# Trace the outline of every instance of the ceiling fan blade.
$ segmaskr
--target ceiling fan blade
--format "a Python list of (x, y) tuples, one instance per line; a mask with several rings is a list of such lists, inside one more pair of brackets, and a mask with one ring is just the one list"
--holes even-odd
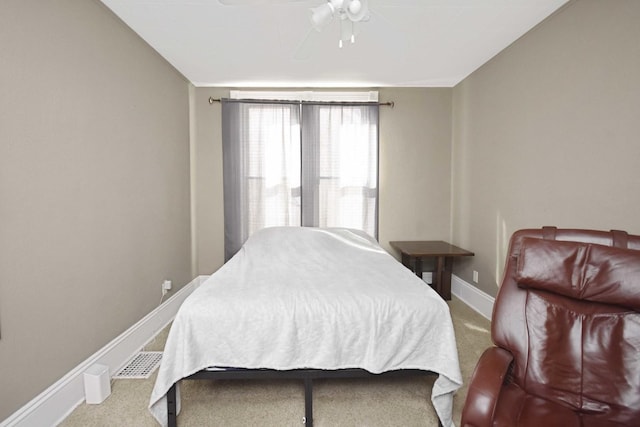
[(317, 31), (310, 27), (306, 35), (297, 48), (294, 54), (294, 60), (306, 60), (310, 58), (313, 52), (315, 52), (320, 44), (321, 38), (320, 40), (321, 33)]

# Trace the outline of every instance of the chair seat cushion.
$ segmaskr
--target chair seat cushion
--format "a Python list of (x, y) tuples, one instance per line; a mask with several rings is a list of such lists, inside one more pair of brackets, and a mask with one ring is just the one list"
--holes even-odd
[(493, 423), (493, 427), (622, 427), (627, 425), (605, 420), (601, 417), (575, 412), (569, 408), (527, 393), (515, 384), (508, 384), (503, 387), (497, 405)]

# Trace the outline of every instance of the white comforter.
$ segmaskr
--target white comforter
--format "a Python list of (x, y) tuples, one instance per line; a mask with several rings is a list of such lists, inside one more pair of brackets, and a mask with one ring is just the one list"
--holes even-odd
[(161, 425), (167, 425), (166, 393), (172, 384), (191, 374), (211, 366), (288, 370), (302, 368), (330, 369), (362, 368), (374, 373), (400, 369), (423, 369), (439, 374), (432, 391), (432, 402), (444, 426), (452, 426), (452, 395), (462, 384), (453, 327), (447, 304), (429, 287), (387, 253), (372, 239), (364, 233), (352, 230), (291, 227), (267, 228), (253, 235), (237, 254), (190, 295), (179, 310), (168, 337), (157, 379), (150, 400), (150, 411)]

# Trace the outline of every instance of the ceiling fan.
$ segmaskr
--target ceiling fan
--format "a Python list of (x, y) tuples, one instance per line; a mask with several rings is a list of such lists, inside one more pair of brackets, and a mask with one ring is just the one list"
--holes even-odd
[[(343, 41), (348, 41), (355, 42), (356, 28), (356, 23), (361, 22), (368, 21), (370, 16), (368, 0), (326, 0), (325, 3), (310, 9), (311, 13), (310, 19), (312, 26), (317, 32), (321, 32), (332, 19), (338, 19), (340, 23), (340, 34), (339, 47), (343, 48)], [(230, 6), (249, 5), (256, 5), (297, 2), (306, 0), (219, 0), (219, 3)]]
[(320, 32), (332, 18), (336, 18), (340, 20), (341, 34), (338, 47), (342, 48), (344, 41), (349, 40), (354, 44), (356, 31), (355, 27), (356, 23), (361, 22), (368, 21), (370, 17), (368, 0), (327, 0), (327, 3), (321, 5), (311, 9), (311, 22), (313, 27), (316, 31)]
[[(370, 8), (369, 0), (317, 0), (323, 3), (310, 9), (310, 22), (312, 27), (300, 44), (294, 55), (295, 59), (308, 59), (313, 51), (312, 45), (316, 42), (317, 36), (331, 21), (335, 20), (339, 21), (340, 34), (338, 45), (341, 49), (345, 42), (355, 43), (355, 38), (359, 31), (360, 23), (368, 21), (374, 14), (377, 20), (383, 20), (388, 25), (388, 21), (384, 19), (377, 13)], [(250, 6), (302, 2), (307, 0), (218, 0), (220, 4), (230, 6)], [(399, 7), (415, 5), (425, 0), (404, 0), (400, 2), (396, 0), (372, 0), (373, 3), (384, 6)]]

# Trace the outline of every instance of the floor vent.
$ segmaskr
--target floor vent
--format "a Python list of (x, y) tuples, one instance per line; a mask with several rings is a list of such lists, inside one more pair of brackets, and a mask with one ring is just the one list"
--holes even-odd
[(147, 352), (143, 351), (138, 353), (123, 369), (112, 378), (117, 379), (148, 379), (151, 375), (159, 365), (162, 357), (162, 352), (151, 351)]

